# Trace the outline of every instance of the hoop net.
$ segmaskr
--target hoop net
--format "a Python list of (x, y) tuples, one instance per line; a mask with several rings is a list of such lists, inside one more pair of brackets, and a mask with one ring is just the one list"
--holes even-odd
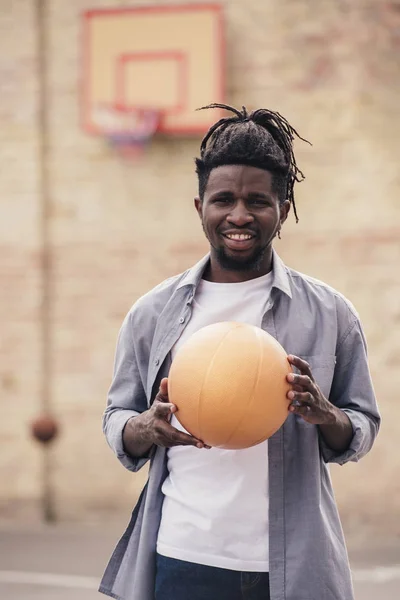
[(129, 108), (122, 106), (109, 105), (104, 105), (96, 109), (96, 120), (103, 132), (103, 134), (109, 145), (113, 148), (124, 158), (134, 158), (143, 154), (145, 149), (159, 127), (161, 115), (159, 111), (145, 108)]

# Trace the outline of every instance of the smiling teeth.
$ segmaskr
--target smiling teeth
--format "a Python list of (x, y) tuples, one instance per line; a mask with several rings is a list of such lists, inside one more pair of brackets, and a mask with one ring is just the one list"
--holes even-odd
[(253, 237), (251, 235), (245, 234), (227, 234), (227, 236), (229, 239), (236, 240), (249, 240)]

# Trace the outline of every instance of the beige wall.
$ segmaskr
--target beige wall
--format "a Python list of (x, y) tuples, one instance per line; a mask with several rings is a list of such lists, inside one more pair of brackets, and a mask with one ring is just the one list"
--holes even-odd
[[(193, 264), (207, 249), (191, 202), (197, 188), (192, 159), (198, 152), (199, 140), (166, 139), (155, 141), (142, 162), (123, 165), (101, 140), (83, 134), (79, 124), (79, 70), (80, 13), (94, 2), (50, 0), (46, 23), (48, 35), (49, 168), (51, 196), (52, 288), (52, 371), (41, 372), (40, 288), (40, 209), (37, 122), (38, 96), (37, 63), (33, 2), (25, 0), (0, 0), (1, 44), (0, 64), (1, 192), (0, 310), (1, 314), (0, 377), (2, 418), (0, 422), (0, 479), (9, 483), (0, 487), (0, 518), (41, 518), (40, 507), (42, 458), (40, 449), (28, 437), (28, 422), (40, 409), (43, 376), (49, 380), (53, 408), (63, 431), (51, 450), (51, 480), (58, 518), (82, 520), (128, 514), (143, 478), (133, 476), (116, 463), (101, 434), (101, 417), (111, 373), (116, 336), (124, 315), (136, 298), (161, 280)], [(332, 469), (343, 520), (348, 531), (363, 527), (392, 532), (399, 524), (400, 494), (398, 439), (400, 372), (400, 182), (398, 159), (400, 152), (400, 58), (395, 30), (400, 14), (394, 4), (364, 0), (341, 2), (302, 0), (226, 0), (228, 101), (234, 104), (277, 109), (313, 144), (313, 148), (297, 143), (298, 162), (308, 178), (298, 187), (297, 200), (300, 224), (289, 219), (277, 248), (289, 265), (334, 285), (351, 299), (361, 314), (369, 341), (371, 366), (384, 420), (381, 433), (373, 452), (359, 464)], [(97, 6), (133, 4), (107, 0)]]

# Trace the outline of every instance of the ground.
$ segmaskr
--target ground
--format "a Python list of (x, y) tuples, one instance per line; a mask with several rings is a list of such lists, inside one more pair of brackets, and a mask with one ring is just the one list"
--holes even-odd
[[(104, 567), (121, 531), (121, 526), (115, 527), (108, 525), (106, 530), (100, 525), (85, 526), (83, 527), (62, 525), (49, 527), (36, 527), (32, 528), (7, 526), (0, 529), (0, 597), (9, 600), (100, 600), (103, 596), (96, 591)], [(400, 596), (400, 550), (398, 541), (382, 542), (372, 538), (357, 547), (349, 547), (350, 558), (355, 582), (356, 600), (398, 600)]]

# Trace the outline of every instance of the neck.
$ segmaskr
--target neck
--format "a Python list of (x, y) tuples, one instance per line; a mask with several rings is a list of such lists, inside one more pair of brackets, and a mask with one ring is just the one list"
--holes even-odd
[(210, 257), (210, 261), (204, 273), (203, 278), (211, 282), (220, 283), (237, 283), (251, 280), (269, 273), (272, 269), (272, 246), (269, 246), (266, 250), (261, 262), (257, 267), (253, 268), (233, 269), (224, 268), (221, 264), (213, 248), (211, 248)]

